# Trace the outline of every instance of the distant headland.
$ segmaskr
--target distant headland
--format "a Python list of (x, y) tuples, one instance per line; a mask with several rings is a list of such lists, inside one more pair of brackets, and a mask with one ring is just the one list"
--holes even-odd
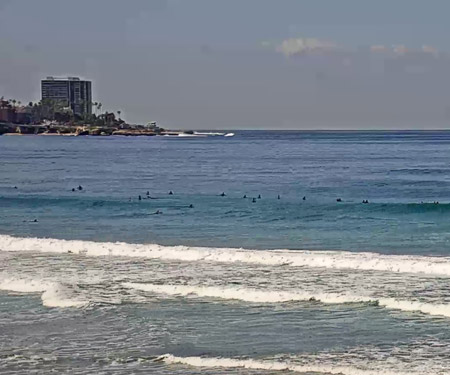
[(92, 101), (92, 81), (82, 80), (77, 77), (58, 78), (48, 77), (41, 81), (41, 100), (37, 102), (30, 102), (24, 106), (20, 101), (13, 99), (7, 99), (3, 96), (0, 97), (0, 135), (53, 135), (76, 136), (86, 135), (99, 136), (121, 135), (126, 136), (182, 135), (194, 135), (194, 131), (177, 131), (167, 130), (157, 125), (155, 121), (145, 124), (129, 124), (121, 118), (121, 109), (114, 112), (103, 111), (102, 103)]

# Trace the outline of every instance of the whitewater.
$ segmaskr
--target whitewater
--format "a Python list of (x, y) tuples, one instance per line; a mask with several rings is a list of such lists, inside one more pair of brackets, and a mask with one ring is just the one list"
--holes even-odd
[(450, 257), (436, 257), (401, 255), (386, 255), (368, 252), (358, 253), (343, 251), (316, 251), (294, 250), (252, 250), (221, 248), (209, 248), (178, 246), (165, 246), (154, 244), (134, 244), (119, 242), (101, 242), (37, 238), (24, 238), (5, 235), (0, 235), (0, 250), (13, 252), (30, 251), (45, 253), (71, 253), (89, 256), (110, 256), (135, 257), (192, 262), (200, 261), (205, 262), (244, 263), (277, 266), (308, 267), (321, 268), (394, 272), (395, 273), (408, 273), (441, 276), (450, 276)]

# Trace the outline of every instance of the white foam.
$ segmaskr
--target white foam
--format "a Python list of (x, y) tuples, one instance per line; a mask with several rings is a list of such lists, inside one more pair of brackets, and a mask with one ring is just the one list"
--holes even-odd
[(3, 290), (11, 292), (22, 293), (34, 293), (43, 292), (53, 285), (48, 282), (41, 280), (26, 279), (14, 278), (6, 278), (0, 281), (0, 290)]
[(51, 307), (57, 307), (64, 308), (73, 307), (77, 308), (86, 306), (89, 302), (67, 297), (65, 289), (58, 283), (39, 279), (21, 278), (13, 278), (9, 277), (1, 280), (0, 283), (0, 290), (3, 290), (16, 293), (41, 293), (41, 299), (44, 306)]
[[(411, 375), (415, 372), (401, 372), (394, 370), (386, 370), (382, 369), (378, 370), (365, 369), (352, 366), (337, 366), (318, 364), (297, 364), (288, 362), (268, 361), (264, 361), (249, 359), (215, 358), (193, 357), (178, 357), (171, 354), (166, 354), (157, 358), (157, 361), (163, 361), (168, 364), (183, 364), (196, 367), (219, 368), (239, 368), (274, 371), (289, 371), (301, 373), (318, 373), (342, 375)], [(422, 371), (420, 374), (425, 375)], [(427, 374), (431, 375), (432, 373)]]
[(90, 302), (72, 298), (68, 298), (58, 285), (54, 285), (53, 287), (49, 288), (42, 294), (41, 298), (44, 306), (48, 307), (59, 308), (79, 308), (87, 306)]
[(162, 285), (138, 283), (122, 283), (125, 287), (153, 293), (175, 296), (189, 296), (191, 295), (199, 297), (216, 298), (231, 300), (238, 300), (255, 303), (275, 303), (295, 301), (309, 301), (313, 300), (328, 304), (354, 303), (361, 302), (370, 302), (374, 300), (370, 298), (333, 293), (320, 293), (316, 294), (305, 292), (267, 291), (254, 289), (233, 287), (216, 287), (200, 286), (178, 285)]
[(162, 285), (139, 283), (123, 283), (122, 285), (125, 287), (142, 291), (171, 296), (194, 296), (204, 298), (216, 298), (228, 300), (239, 300), (254, 303), (276, 303), (300, 301), (316, 301), (326, 304), (365, 303), (373, 303), (389, 309), (411, 312), (419, 312), (430, 315), (450, 317), (450, 305), (424, 303), (413, 301), (404, 301), (391, 298), (383, 298), (379, 299), (369, 296), (360, 296), (348, 294), (329, 293), (319, 292), (298, 292), (267, 290), (262, 290), (230, 286), (225, 287), (213, 286), (167, 285)]
[(431, 275), (450, 276), (450, 258), (444, 257), (385, 255), (374, 253), (356, 253), (341, 251), (274, 250), (248, 250), (225, 248), (209, 248), (178, 246), (162, 246), (154, 244), (137, 244), (83, 241), (34, 238), (20, 238), (7, 235), (0, 235), (0, 249), (4, 251), (27, 251), (83, 254), (89, 256), (112, 256), (139, 257), (168, 260), (187, 261), (201, 261), (231, 263), (242, 263), (279, 266), (300, 266), (316, 268), (343, 269), (348, 269)]

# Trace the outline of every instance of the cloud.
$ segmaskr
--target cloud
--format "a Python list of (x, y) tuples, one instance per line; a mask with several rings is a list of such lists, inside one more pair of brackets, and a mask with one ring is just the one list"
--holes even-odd
[(406, 54), (410, 51), (405, 45), (394, 45), (392, 48), (393, 53), (399, 56), (402, 56)]
[(372, 45), (370, 48), (371, 52), (376, 53), (387, 53), (389, 50), (389, 48), (383, 45)]
[(432, 54), (434, 56), (438, 56), (439, 54), (439, 52), (435, 47), (427, 45), (423, 45), (422, 48), (422, 52), (425, 53)]
[(277, 46), (276, 50), (281, 53), (282, 53), (287, 57), (298, 55), (321, 53), (337, 49), (337, 45), (335, 43), (315, 38), (291, 38), (283, 41)]
[(399, 57), (414, 54), (429, 54), (438, 57), (439, 53), (438, 49), (432, 46), (428, 45), (423, 45), (420, 49), (414, 48), (409, 48), (402, 44), (398, 45), (394, 45), (391, 47), (387, 47), (383, 45), (374, 45), (370, 46), (370, 52), (374, 53), (393, 54)]

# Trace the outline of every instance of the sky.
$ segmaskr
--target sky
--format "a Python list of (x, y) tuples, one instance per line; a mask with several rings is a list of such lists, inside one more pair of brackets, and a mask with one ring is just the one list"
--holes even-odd
[(0, 95), (25, 102), (40, 100), (40, 80), (48, 76), (79, 76), (93, 81), (94, 100), (103, 103), (103, 109), (122, 112), (121, 117), (131, 123), (145, 123), (156, 121), (162, 126), (173, 129), (436, 129), (450, 126), (450, 4), (447, 0), (128, 0), (0, 0)]

